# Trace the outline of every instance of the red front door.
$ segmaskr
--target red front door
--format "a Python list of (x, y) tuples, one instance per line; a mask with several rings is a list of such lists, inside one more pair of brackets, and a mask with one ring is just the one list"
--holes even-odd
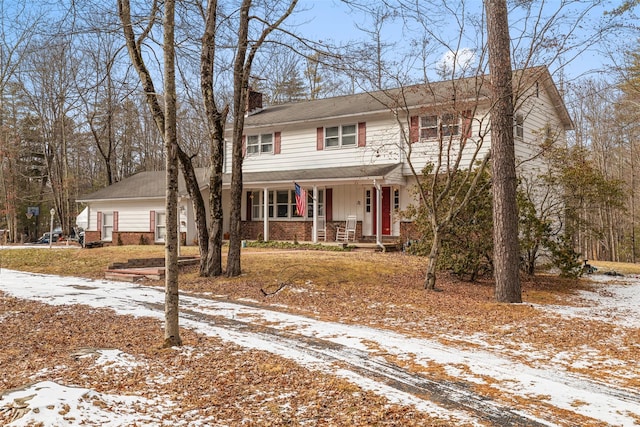
[[(381, 213), (382, 231), (382, 235), (391, 235), (391, 187), (382, 187), (382, 208)], [(377, 234), (376, 233), (377, 227), (377, 192), (374, 187), (373, 191), (373, 222), (372, 220), (373, 228), (373, 235)]]

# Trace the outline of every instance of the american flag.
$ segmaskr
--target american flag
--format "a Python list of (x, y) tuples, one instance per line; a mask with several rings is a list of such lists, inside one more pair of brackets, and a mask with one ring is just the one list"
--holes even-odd
[(296, 183), (294, 183), (295, 187), (296, 206), (297, 214), (301, 216), (304, 216), (306, 212), (307, 200), (307, 192), (301, 187)]

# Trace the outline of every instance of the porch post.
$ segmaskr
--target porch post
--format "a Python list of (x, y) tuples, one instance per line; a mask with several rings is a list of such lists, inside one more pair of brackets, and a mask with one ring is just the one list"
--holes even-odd
[(317, 185), (313, 185), (313, 225), (312, 240), (314, 244), (318, 242), (318, 190)]
[(376, 237), (376, 244), (381, 247), (382, 243), (382, 237), (381, 239), (382, 231), (382, 188), (374, 179), (374, 185), (376, 192), (376, 231), (375, 229)]
[(268, 194), (269, 192), (266, 186), (263, 190), (263, 232), (264, 242), (269, 241), (269, 203)]

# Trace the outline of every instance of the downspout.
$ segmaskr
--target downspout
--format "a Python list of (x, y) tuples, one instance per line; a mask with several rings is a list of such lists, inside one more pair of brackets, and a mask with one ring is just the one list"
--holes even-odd
[(384, 253), (386, 249), (383, 244), (381, 239), (382, 223), (381, 224), (382, 216), (382, 191), (380, 186), (374, 178), (373, 184), (376, 191), (376, 244)]

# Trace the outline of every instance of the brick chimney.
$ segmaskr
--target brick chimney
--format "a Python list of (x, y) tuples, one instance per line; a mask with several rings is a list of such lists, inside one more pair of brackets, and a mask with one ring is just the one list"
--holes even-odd
[(254, 91), (249, 87), (247, 95), (247, 104), (246, 113), (249, 114), (257, 110), (261, 110), (263, 107), (262, 100), (263, 96), (261, 92)]

